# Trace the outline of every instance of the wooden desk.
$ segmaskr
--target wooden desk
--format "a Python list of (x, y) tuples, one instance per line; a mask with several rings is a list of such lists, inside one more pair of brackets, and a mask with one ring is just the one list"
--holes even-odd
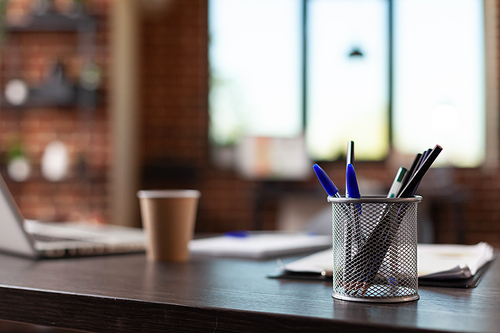
[(331, 299), (332, 283), (267, 279), (265, 275), (277, 267), (276, 261), (253, 261), (194, 258), (188, 264), (155, 264), (146, 262), (145, 255), (130, 255), (90, 258), (32, 261), (0, 254), (0, 319), (100, 332), (128, 331), (133, 332), (153, 331), (192, 332), (347, 332), (355, 331), (386, 332), (444, 331), (459, 332), (498, 332), (500, 328), (500, 260), (494, 262), (477, 289), (420, 288), (420, 301), (396, 304), (374, 304), (350, 302)]

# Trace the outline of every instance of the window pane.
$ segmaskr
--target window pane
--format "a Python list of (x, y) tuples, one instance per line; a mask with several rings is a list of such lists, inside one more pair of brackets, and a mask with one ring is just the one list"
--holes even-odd
[(302, 129), (301, 102), (301, 0), (210, 0), (209, 15), (209, 31), (210, 35), (209, 56), (211, 71), (210, 98), (211, 137), (216, 143), (223, 144), (231, 143), (243, 135), (290, 137), (300, 134)]
[(395, 18), (394, 33), (395, 60), (394, 79), (394, 123), (395, 147), (405, 153), (414, 153), (439, 143), (444, 149), (436, 163), (451, 163), (456, 166), (470, 167), (479, 165), (484, 160), (485, 138), (484, 130), (485, 105), (484, 50), (483, 7), (482, 0), (395, 0), (394, 7)]
[(307, 41), (308, 47), (307, 66), (308, 70), (307, 85), (307, 103), (308, 111), (306, 136), (309, 151), (314, 159), (333, 159), (345, 152), (348, 140), (356, 141), (356, 159), (375, 160), (384, 158), (388, 151), (388, 107), (389, 103), (388, 80), (388, 2), (384, 0), (309, 0)]

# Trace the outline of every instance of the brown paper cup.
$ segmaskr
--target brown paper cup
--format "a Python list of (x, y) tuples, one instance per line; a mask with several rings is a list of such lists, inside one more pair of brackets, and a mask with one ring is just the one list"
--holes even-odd
[(192, 239), (195, 225), (198, 200), (200, 196), (200, 192), (196, 190), (142, 190), (137, 193), (140, 202), (140, 206), (143, 225), (147, 240), (146, 252), (148, 260), (155, 261), (166, 261), (183, 262), (189, 259), (188, 243)]

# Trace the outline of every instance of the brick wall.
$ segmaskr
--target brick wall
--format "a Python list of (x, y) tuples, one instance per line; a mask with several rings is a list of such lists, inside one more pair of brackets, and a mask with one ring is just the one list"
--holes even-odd
[[(104, 75), (99, 94), (100, 98), (95, 108), (89, 109), (82, 109), (75, 106), (55, 107), (37, 105), (17, 108), (2, 106), (0, 114), (0, 136), (1, 172), (25, 217), (49, 221), (59, 221), (83, 219), (106, 221), (109, 215), (108, 206), (108, 176), (110, 161), (110, 150), (109, 123), (107, 105), (108, 31), (109, 0), (92, 0), (87, 2), (89, 12), (95, 15), (98, 25), (95, 48), (95, 61), (101, 68)], [(37, 86), (44, 83), (45, 77), (56, 59), (63, 63), (68, 78), (74, 83), (78, 82), (80, 70), (85, 62), (87, 53), (80, 53), (78, 47), (78, 34), (74, 32), (13, 32), (7, 31), (2, 43), (1, 62), (1, 91), (9, 79), (21, 78), (30, 86)], [(64, 180), (57, 182), (50, 182), (42, 176), (40, 162), (46, 146), (55, 139), (63, 142), (68, 149), (70, 162), (70, 172)], [(29, 159), (32, 169), (30, 177), (25, 182), (14, 182), (6, 172), (7, 157), (14, 142), (20, 142), (25, 156)], [(14, 22), (31, 11), (33, 0), (14, 0), (7, 2), (6, 15), (3, 22)], [(54, 2), (56, 10), (63, 12), (72, 1), (59, 0)]]

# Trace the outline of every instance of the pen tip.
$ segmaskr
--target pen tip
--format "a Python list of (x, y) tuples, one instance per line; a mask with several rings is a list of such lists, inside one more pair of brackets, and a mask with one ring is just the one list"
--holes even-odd
[(317, 175), (319, 173), (317, 172), (324, 173), (324, 171), (318, 164), (314, 164), (313, 167), (314, 170)]

